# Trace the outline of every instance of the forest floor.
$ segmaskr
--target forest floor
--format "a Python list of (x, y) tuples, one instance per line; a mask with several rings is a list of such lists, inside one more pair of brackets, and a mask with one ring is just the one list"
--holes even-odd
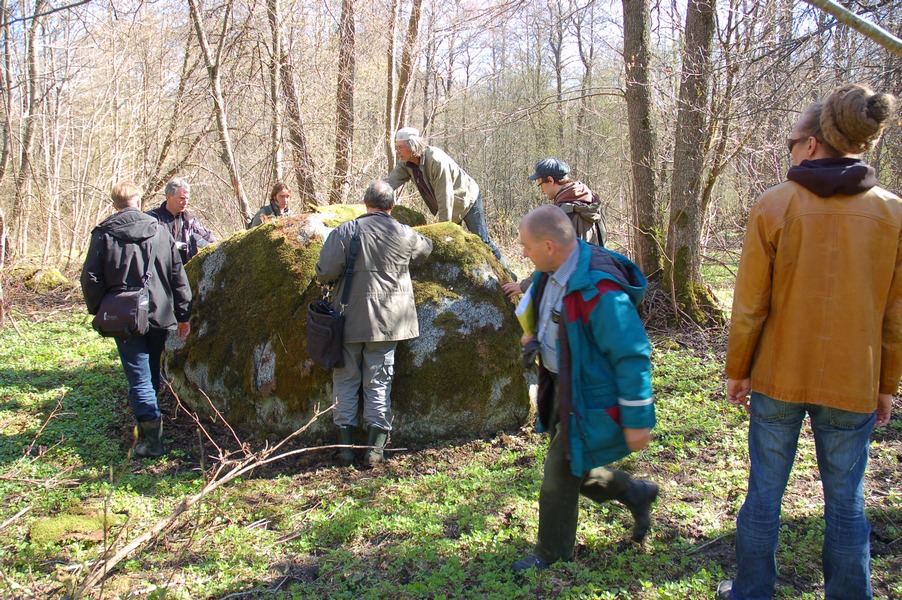
[[(207, 493), (181, 514), (179, 506), (236, 465), (215, 460), (217, 446), (237, 461), (266, 451), (266, 440), (240, 441), (223, 423), (195, 422), (170, 393), (162, 399), (168, 455), (155, 461), (130, 458), (135, 434), (115, 344), (94, 334), (77, 289), (64, 288), (37, 295), (10, 278), (4, 282), (6, 319), (0, 333), (0, 597), (8, 598), (334, 598), (541, 598), (668, 599), (713, 598), (717, 582), (735, 572), (734, 520), (743, 500), (748, 470), (746, 414), (725, 401), (722, 375), (725, 332), (721, 329), (670, 330), (650, 326), (658, 423), (651, 446), (616, 465), (662, 486), (653, 529), (642, 547), (629, 542), (631, 516), (619, 503), (597, 505), (582, 499), (575, 560), (538, 573), (513, 574), (510, 564), (529, 553), (537, 530), (537, 498), (547, 441), (529, 426), (483, 439), (449, 441), (424, 447), (392, 448), (386, 465), (372, 470), (339, 467), (329, 439), (307, 447), (289, 443), (281, 449), (297, 453), (257, 467)], [(783, 507), (777, 599), (822, 598), (823, 501), (811, 434), (805, 427)], [(871, 546), (875, 598), (902, 598), (902, 417), (897, 410), (890, 425), (874, 432), (866, 484), (866, 509), (872, 525)], [(83, 587), (102, 562), (174, 513), (171, 524), (123, 556), (99, 583)]]

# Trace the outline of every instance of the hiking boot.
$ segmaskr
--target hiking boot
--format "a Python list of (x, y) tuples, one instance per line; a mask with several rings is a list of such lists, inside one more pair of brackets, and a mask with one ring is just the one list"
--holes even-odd
[(383, 451), (388, 439), (388, 431), (377, 427), (371, 424), (368, 428), (368, 433), (367, 446), (372, 447), (366, 452), (365, 461), (368, 466), (374, 467), (385, 461)]
[[(338, 426), (338, 441), (340, 445), (352, 446), (354, 443), (354, 436), (355, 426)], [(341, 463), (345, 466), (352, 466), (354, 459), (354, 452), (353, 448), (339, 448), (339, 456)]]
[(650, 481), (630, 479), (627, 491), (617, 499), (628, 508), (634, 519), (634, 525), (631, 538), (635, 543), (642, 543), (651, 527), (651, 507), (658, 497), (659, 489), (658, 485)]
[(726, 580), (720, 582), (717, 587), (716, 594), (716, 600), (730, 600), (731, 596), (732, 585), (733, 581), (731, 580)]
[(159, 457), (166, 453), (162, 442), (163, 432), (163, 425), (161, 417), (154, 420), (143, 422), (138, 422), (139, 438), (135, 448), (135, 455), (139, 457)]

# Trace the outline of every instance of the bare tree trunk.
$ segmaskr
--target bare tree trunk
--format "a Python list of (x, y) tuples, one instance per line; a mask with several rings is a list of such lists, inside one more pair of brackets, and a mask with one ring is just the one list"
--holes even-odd
[(188, 84), (195, 70), (199, 64), (199, 60), (192, 61), (191, 49), (193, 38), (193, 33), (189, 30), (185, 43), (184, 56), (179, 82), (169, 123), (158, 154), (151, 172), (147, 174), (142, 201), (146, 202), (172, 178), (178, 175), (206, 134), (207, 125), (196, 135), (185, 154), (175, 165), (164, 173), (163, 168), (175, 143), (176, 130), (180, 122), (184, 108), (184, 101)]
[(283, 168), (282, 127), (281, 82), (282, 32), (280, 0), (267, 0), (267, 9), (271, 30), (272, 45), (270, 61), (270, 89), (272, 116), (271, 133), (271, 159), (273, 163), (272, 176), (274, 181), (281, 182), (284, 177)]
[(300, 107), (291, 63), (286, 52), (283, 56), (281, 71), (286, 101), (285, 105), (288, 118), (289, 141), (291, 147), (298, 192), (302, 206), (311, 207), (320, 204), (316, 194), (314, 173), (316, 169), (313, 161), (309, 153), (300, 113)]
[(10, 27), (9, 23), (11, 16), (8, 6), (8, 0), (0, 0), (0, 19), (4, 24), (2, 28), (3, 47), (3, 74), (1, 83), (2, 87), (2, 102), (4, 113), (2, 140), (0, 148), (0, 183), (2, 183), (7, 171), (11, 150), (12, 118), (12, 105), (13, 101), (12, 90), (12, 73), (10, 39)]
[(395, 44), (397, 24), (399, 14), (400, 0), (391, 0), (391, 6), (388, 30), (389, 37), (387, 54), (385, 122), (385, 151), (389, 170), (393, 168), (395, 161), (395, 155), (393, 138), (397, 125), (394, 108), (395, 104), (395, 73), (396, 69), (395, 52)]
[(573, 22), (578, 52), (583, 68), (583, 73), (580, 86), (580, 96), (576, 122), (577, 146), (580, 158), (586, 168), (592, 161), (588, 140), (590, 133), (590, 129), (587, 125), (589, 102), (588, 97), (593, 84), (593, 70), (595, 59), (595, 27), (595, 4), (591, 4), (581, 13), (575, 13)]
[(675, 308), (693, 322), (704, 324), (715, 311), (715, 304), (703, 284), (700, 272), (701, 182), (704, 166), (706, 142), (706, 118), (710, 71), (710, 61), (715, 23), (714, 0), (689, 0), (686, 19), (686, 30), (675, 141), (673, 174), (671, 192), (672, 201), (667, 241), (667, 262), (665, 266), (664, 287), (670, 292)]
[(438, 50), (437, 36), (434, 34), (436, 17), (431, 12), (427, 28), (427, 42), (424, 49), (425, 71), (423, 86), (423, 113), (422, 130), (426, 136), (436, 115), (438, 103), (439, 89), (439, 79), (436, 61)]
[[(28, 253), (28, 231), (30, 211), (30, 188), (27, 184), (33, 169), (31, 153), (35, 129), (36, 112), (38, 105), (38, 71), (36, 41), (38, 30), (40, 26), (40, 19), (36, 16), (30, 22), (26, 39), (26, 61), (28, 75), (26, 81), (26, 99), (25, 112), (23, 116), (24, 128), (22, 136), (20, 164), (15, 183), (16, 200), (13, 209), (13, 242), (21, 256)], [(34, 15), (41, 13), (44, 7), (44, 0), (35, 0)]]
[[(248, 224), (254, 215), (248, 204), (241, 180), (235, 156), (233, 151), (225, 107), (225, 102), (221, 87), (220, 72), (224, 36), (222, 36), (215, 57), (211, 52), (197, 5), (197, 0), (188, 0), (189, 10), (203, 55), (210, 81), (216, 118), (219, 131), (222, 152), (221, 157), (231, 177), (231, 184), (236, 197), (240, 214)], [(230, 17), (231, 3), (226, 3), (227, 10), (223, 22), (227, 22)]]
[(5, 263), (6, 249), (7, 233), (6, 218), (4, 212), (0, 206), (0, 329), (4, 328), (6, 307), (3, 285), (3, 275)]
[(354, 0), (342, 0), (342, 6), (340, 26), (338, 77), (337, 86), (335, 165), (331, 190), (329, 200), (329, 204), (341, 204), (348, 198), (350, 184), (350, 169), (354, 128), (354, 109), (355, 41)]
[(809, 4), (817, 7), (835, 17), (839, 22), (856, 30), (870, 38), (897, 56), (902, 56), (902, 40), (878, 25), (864, 19), (832, 0), (804, 0)]
[(557, 137), (558, 147), (563, 147), (564, 131), (563, 75), (563, 40), (564, 36), (563, 11), (560, 0), (554, 0), (548, 3), (552, 21), (549, 28), (548, 38), (553, 68), (555, 74), (556, 106), (558, 119), (557, 124)]
[(407, 124), (408, 89), (412, 74), (412, 64), (417, 45), (420, 19), (422, 11), (422, 0), (413, 0), (406, 36), (405, 44), (403, 48), (398, 80), (398, 89), (395, 99), (395, 107), (396, 123), (400, 125)]
[(650, 18), (648, 0), (623, 0), (624, 30), (624, 55), (626, 79), (625, 93), (630, 143), (630, 156), (634, 197), (632, 215), (635, 233), (632, 237), (632, 246), (636, 262), (648, 277), (660, 274), (663, 264), (661, 249), (664, 241), (661, 205), (659, 198), (656, 174), (658, 150), (658, 139), (652, 115), (652, 97), (649, 73)]

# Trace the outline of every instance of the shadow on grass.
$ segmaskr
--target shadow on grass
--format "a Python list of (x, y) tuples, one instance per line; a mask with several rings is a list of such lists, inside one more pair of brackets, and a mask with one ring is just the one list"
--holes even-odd
[(27, 425), (17, 427), (7, 423), (6, 430), (18, 430), (0, 436), (0, 466), (19, 459), (30, 446), (33, 455), (49, 448), (86, 463), (98, 461), (108, 462), (110, 457), (97, 451), (108, 445), (108, 438), (122, 417), (122, 412), (130, 409), (124, 392), (125, 380), (120, 371), (108, 366), (88, 366), (69, 369), (29, 370), (3, 369), (0, 373), (0, 412), (19, 415), (18, 421), (28, 414)]
[[(271, 576), (232, 587), (217, 598), (239, 593), (245, 598), (264, 598), (278, 592), (288, 597), (307, 598), (356, 597), (406, 598), (442, 596), (452, 598), (489, 597), (544, 597), (567, 590), (571, 597), (597, 597), (604, 592), (614, 593), (610, 598), (669, 597), (710, 599), (718, 582), (735, 574), (734, 535), (732, 530), (722, 536), (699, 538), (689, 543), (675, 538), (675, 531), (656, 531), (644, 547), (613, 540), (577, 548), (577, 557), (573, 563), (556, 563), (548, 571), (516, 575), (510, 569), (513, 560), (520, 557), (522, 548), (512, 540), (502, 540), (474, 551), (459, 551), (455, 546), (442, 543), (450, 536), (416, 542), (401, 536), (375, 537), (362, 546), (360, 541), (346, 545), (337, 540), (320, 539), (316, 551), (287, 561), (275, 561), (270, 567)], [(823, 597), (823, 579), (820, 564), (823, 522), (819, 516), (782, 521), (776, 598)], [(879, 572), (882, 559), (899, 564), (890, 546), (884, 542), (876, 529), (870, 540), (875, 561), (873, 582), (875, 597), (890, 598), (902, 575)], [(872, 523), (896, 523), (902, 516), (902, 509), (868, 513)], [(481, 533), (479, 527), (463, 533), (465, 537)], [(449, 513), (445, 522), (453, 522), (461, 515)]]

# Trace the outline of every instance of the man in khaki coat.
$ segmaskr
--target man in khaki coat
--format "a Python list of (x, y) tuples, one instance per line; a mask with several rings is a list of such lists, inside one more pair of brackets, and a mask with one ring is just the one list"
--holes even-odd
[(507, 270), (507, 264), (500, 251), (490, 238), (487, 226), (483, 197), (476, 181), (461, 168), (449, 155), (439, 148), (427, 145), (417, 129), (406, 126), (395, 133), (395, 146), (398, 162), (385, 181), (395, 190), (411, 180), (432, 214), (440, 222), (451, 222), (466, 226), (469, 231), (477, 235), (491, 250)]
[[(344, 367), (333, 369), (334, 421), (338, 428), (340, 444), (353, 445), (354, 431), (358, 423), (358, 401), (361, 385), (363, 389), (363, 419), (368, 429), (367, 463), (372, 466), (381, 462), (392, 419), (390, 397), (395, 351), (398, 341), (418, 337), (419, 331), (409, 265), (423, 262), (432, 251), (432, 241), (390, 217), (394, 202), (393, 190), (385, 181), (377, 180), (370, 184), (363, 197), (368, 213), (337, 227), (325, 241), (316, 268), (317, 280), (324, 284), (336, 283), (333, 298), (341, 298), (345, 285), (350, 285), (348, 303), (345, 308)], [(345, 275), (352, 238), (359, 234), (360, 247), (350, 280)], [(350, 447), (341, 450), (341, 460), (350, 466), (354, 458)]]

